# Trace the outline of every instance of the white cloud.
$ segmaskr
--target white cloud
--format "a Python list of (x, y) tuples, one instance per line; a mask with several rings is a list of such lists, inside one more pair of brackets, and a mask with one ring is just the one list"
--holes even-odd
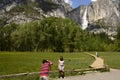
[(72, 6), (72, 0), (64, 0), (64, 1)]
[(96, 0), (90, 0), (93, 2), (98, 1)]

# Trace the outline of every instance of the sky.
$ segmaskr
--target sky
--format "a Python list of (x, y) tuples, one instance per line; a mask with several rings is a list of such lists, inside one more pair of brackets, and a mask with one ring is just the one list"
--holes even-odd
[(92, 1), (98, 1), (96, 0), (63, 0), (67, 3), (68, 3), (74, 8), (78, 7), (80, 5), (87, 5)]

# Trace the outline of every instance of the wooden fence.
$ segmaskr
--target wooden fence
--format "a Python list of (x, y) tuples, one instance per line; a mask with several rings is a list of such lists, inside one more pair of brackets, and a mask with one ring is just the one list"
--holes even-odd
[[(86, 74), (88, 70), (89, 71), (110, 71), (110, 69), (106, 67), (107, 68), (95, 68), (81, 69), (76, 69), (68, 70), (64, 71), (67, 72), (71, 74), (73, 74), (75, 72), (79, 72), (82, 76), (82, 74)], [(28, 76), (36, 74), (39, 74), (41, 72), (30, 72), (32, 73), (26, 72), (28, 73), (23, 73), (15, 74), (5, 75), (1, 75), (0, 78), (8, 78), (22, 76)], [(49, 72), (50, 74), (58, 72), (58, 70), (54, 70), (56, 71), (51, 71)]]

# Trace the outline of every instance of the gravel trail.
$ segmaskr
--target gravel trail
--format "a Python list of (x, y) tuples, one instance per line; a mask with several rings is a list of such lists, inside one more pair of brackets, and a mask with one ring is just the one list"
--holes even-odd
[(66, 77), (63, 79), (53, 79), (56, 80), (120, 80), (120, 70), (115, 69), (111, 69), (110, 72), (94, 72), (88, 73), (84, 75), (72, 76)]

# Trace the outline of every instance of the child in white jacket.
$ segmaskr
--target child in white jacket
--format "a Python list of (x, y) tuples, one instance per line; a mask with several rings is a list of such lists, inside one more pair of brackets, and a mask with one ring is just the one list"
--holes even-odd
[(60, 56), (60, 58), (58, 62), (59, 75), (59, 79), (60, 77), (64, 78), (64, 61), (62, 56)]

